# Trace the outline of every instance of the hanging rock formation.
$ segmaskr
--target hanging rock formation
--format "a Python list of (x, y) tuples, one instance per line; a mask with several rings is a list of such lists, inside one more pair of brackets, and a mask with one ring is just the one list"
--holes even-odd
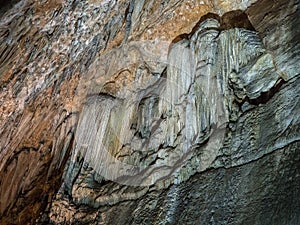
[(189, 1), (173, 0), (83, 1), (71, 0), (67, 1), (51, 0), (40, 1), (23, 0), (6, 2), (0, 7), (0, 160), (0, 224), (230, 224), (300, 225), (300, 96), (299, 42), (299, 0), (226, 1), (222, 0)]

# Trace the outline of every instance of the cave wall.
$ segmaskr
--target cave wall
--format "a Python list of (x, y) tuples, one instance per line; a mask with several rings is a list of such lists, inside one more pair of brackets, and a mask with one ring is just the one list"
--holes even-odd
[(209, 1), (66, 1), (52, 0), (35, 2), (23, 0), (2, 5), (0, 20), (0, 135), (0, 224), (273, 224), (300, 224), (300, 199), (299, 108), (299, 1), (225, 1), (221, 0)]

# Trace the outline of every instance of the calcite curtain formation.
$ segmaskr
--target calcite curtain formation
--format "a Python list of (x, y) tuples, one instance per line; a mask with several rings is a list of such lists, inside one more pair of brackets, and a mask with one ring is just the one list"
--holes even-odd
[(270, 1), (176, 0), (66, 1), (50, 0), (40, 1), (23, 0), (7, 2), (0, 8), (0, 113), (0, 224), (233, 224), (299, 224), (300, 199), (299, 108), (299, 30), (299, 1)]
[[(234, 28), (227, 30), (220, 30), (220, 24), (218, 20), (213, 18), (208, 18), (201, 23), (197, 31), (191, 35), (190, 40), (182, 40), (172, 46), (168, 56), (166, 74), (160, 74), (157, 79), (152, 77), (159, 68), (147, 68), (147, 61), (143, 62), (143, 55), (134, 56), (140, 59), (136, 64), (134, 70), (129, 72), (134, 74), (133, 84), (128, 83), (123, 87), (118, 87), (103, 88), (96, 96), (91, 93), (87, 103), (83, 110), (77, 131), (76, 146), (72, 160), (72, 164), (78, 161), (92, 168), (107, 179), (117, 180), (123, 176), (132, 176), (132, 179), (126, 178), (124, 182), (128, 185), (151, 185), (161, 178), (169, 176), (181, 166), (178, 162), (187, 157), (192, 160), (191, 165), (178, 170), (176, 177), (177, 182), (188, 179), (189, 175), (206, 169), (215, 158), (222, 141), (226, 124), (229, 120), (230, 110), (234, 110), (234, 101), (244, 101), (246, 97), (253, 100), (259, 97), (262, 92), (267, 92), (280, 81), (280, 73), (276, 71), (272, 57), (264, 50), (257, 33), (243, 28)], [(210, 144), (203, 150), (199, 146), (209, 140)], [(71, 167), (66, 177), (74, 177)], [(218, 132), (216, 141), (212, 139), (212, 134)], [(140, 91), (138, 85), (142, 82), (146, 83)], [(233, 90), (229, 85), (229, 80), (236, 93), (232, 94)], [(111, 88), (117, 92), (112, 96)], [(129, 47), (125, 53), (131, 55), (127, 51), (131, 51)], [(204, 156), (198, 156), (200, 150)], [(232, 12), (236, 14), (243, 14), (240, 12)], [(135, 91), (124, 90), (130, 88)], [(147, 179), (139, 182), (138, 179)], [(140, 76), (140, 70), (144, 71)]]

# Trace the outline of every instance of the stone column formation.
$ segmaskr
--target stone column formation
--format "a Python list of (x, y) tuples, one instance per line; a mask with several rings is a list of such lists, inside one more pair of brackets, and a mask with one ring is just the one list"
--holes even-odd
[(55, 0), (41, 1), (22, 0), (4, 3), (0, 8), (0, 190), (0, 224), (233, 224), (249, 224), (300, 225), (300, 148), (299, 55), (299, 0), (225, 1), (221, 0), (191, 1), (170, 0), (128, 1), (59, 1)]

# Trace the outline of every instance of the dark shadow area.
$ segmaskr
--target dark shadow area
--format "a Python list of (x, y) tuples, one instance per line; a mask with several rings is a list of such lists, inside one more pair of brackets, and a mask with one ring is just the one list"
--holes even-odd
[(182, 40), (186, 40), (191, 38), (191, 36), (200, 29), (201, 24), (205, 21), (209, 19), (217, 20), (219, 22), (220, 26), (217, 28), (206, 28), (205, 30), (213, 29), (221, 32), (223, 30), (227, 30), (237, 28), (241, 28), (249, 30), (255, 31), (255, 29), (249, 19), (247, 14), (244, 11), (240, 10), (236, 10), (225, 13), (222, 17), (217, 14), (213, 13), (210, 13), (203, 15), (193, 28), (190, 33), (186, 34), (188, 33), (181, 34), (172, 40), (172, 44), (174, 44)]
[(259, 97), (255, 99), (251, 99), (247, 97), (246, 100), (247, 101), (251, 104), (255, 105), (264, 104), (268, 102), (280, 89), (282, 86), (282, 85), (286, 83), (287, 82), (282, 79), (279, 79), (276, 84), (270, 90), (266, 92), (262, 92), (260, 96)]
[(21, 0), (0, 0), (0, 19), (2, 18), (5, 13), (6, 12), (10, 9), (17, 3)]
[(226, 30), (234, 28), (243, 28), (249, 30), (255, 30), (248, 17), (246, 13), (240, 10), (233, 10), (235, 11), (231, 11), (224, 14), (221, 19), (221, 30)]

